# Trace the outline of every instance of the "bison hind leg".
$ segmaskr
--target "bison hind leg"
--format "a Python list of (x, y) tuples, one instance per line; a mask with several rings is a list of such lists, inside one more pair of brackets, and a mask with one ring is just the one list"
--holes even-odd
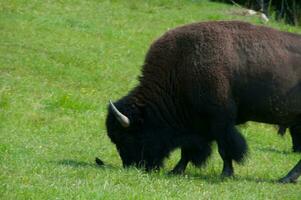
[(216, 138), (218, 146), (218, 150), (223, 160), (223, 164), (222, 177), (228, 177), (233, 175), (234, 173), (233, 165), (232, 164), (232, 160), (236, 161), (238, 163), (242, 163), (244, 160), (245, 156), (247, 152), (247, 144), (244, 138), (237, 130), (234, 126), (229, 123), (230, 124), (225, 124), (225, 126), (220, 127), (216, 126), (214, 132), (216, 134)]
[(294, 169), (291, 169), (287, 175), (279, 180), (280, 183), (296, 183), (298, 178), (300, 177), (301, 173), (301, 160), (299, 160), (299, 162), (292, 168)]

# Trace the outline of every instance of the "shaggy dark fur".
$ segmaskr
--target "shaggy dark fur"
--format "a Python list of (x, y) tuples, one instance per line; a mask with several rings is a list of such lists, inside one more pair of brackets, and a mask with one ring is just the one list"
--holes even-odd
[[(235, 125), (250, 121), (254, 121), (280, 125), (285, 127), (299, 127), (301, 123), (301, 37), (295, 34), (282, 32), (269, 28), (236, 21), (211, 22), (196, 23), (176, 28), (167, 32), (152, 44), (146, 56), (140, 79), (140, 84), (127, 95), (115, 103), (118, 110), (130, 119), (130, 127), (124, 128), (116, 119), (110, 106), (106, 123), (108, 134), (118, 150), (124, 166), (135, 165), (144, 167), (148, 170), (160, 167), (171, 151), (178, 147), (182, 148), (182, 158), (173, 171), (177, 173), (184, 170), (189, 160), (198, 165), (203, 164), (211, 151), (210, 145), (213, 140), (217, 142), (219, 152), (224, 162), (222, 175), (230, 177), (233, 173), (232, 160), (241, 163), (247, 151), (247, 147), (244, 137), (236, 130)], [(289, 175), (283, 182), (291, 182), (296, 176)], [(293, 173), (301, 167), (301, 163)]]

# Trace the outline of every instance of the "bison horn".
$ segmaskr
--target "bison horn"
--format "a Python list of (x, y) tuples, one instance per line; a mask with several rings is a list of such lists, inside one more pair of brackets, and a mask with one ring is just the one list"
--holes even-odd
[(120, 123), (123, 127), (129, 127), (130, 123), (130, 121), (127, 116), (123, 115), (114, 105), (110, 99), (110, 106), (112, 110), (114, 115), (116, 118)]

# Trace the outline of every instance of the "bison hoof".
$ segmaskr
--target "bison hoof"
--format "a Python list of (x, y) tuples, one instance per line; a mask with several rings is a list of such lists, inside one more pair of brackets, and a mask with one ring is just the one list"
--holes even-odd
[(229, 178), (234, 176), (234, 175), (233, 171), (224, 171), (221, 173), (221, 177), (224, 178)]

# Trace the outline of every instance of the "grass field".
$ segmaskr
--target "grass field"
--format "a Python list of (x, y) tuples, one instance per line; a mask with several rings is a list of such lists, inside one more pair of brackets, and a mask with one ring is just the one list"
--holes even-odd
[[(236, 167), (236, 178), (223, 180), (219, 176), (222, 165), (221, 160), (216, 152), (216, 148), (206, 167), (201, 169), (189, 166), (184, 176), (168, 176), (167, 172), (174, 166), (179, 157), (179, 152), (175, 151), (166, 162), (165, 168), (159, 172), (148, 174), (136, 169), (123, 169), (114, 145), (108, 139), (104, 124), (108, 99), (115, 100), (126, 94), (136, 84), (145, 53), (153, 40), (169, 29), (182, 24), (198, 21), (240, 19), (260, 24), (259, 17), (248, 17), (239, 15), (240, 11), (237, 7), (200, 0), (147, 0), (143, 1), (101, 0), (59, 0), (55, 1), (21, 0), (0, 1), (0, 199), (222, 199), (301, 199), (301, 184), (281, 185), (273, 182), (287, 173), (290, 168), (299, 160), (300, 156), (291, 152), (291, 142), (288, 134), (282, 138), (276, 134), (276, 129), (271, 126), (253, 123), (240, 127), (249, 144), (250, 152), (245, 165)], [(278, 29), (301, 33), (301, 29), (273, 22), (266, 24)], [(101, 157), (107, 165), (103, 168), (97, 167), (94, 162), (95, 155)]]

